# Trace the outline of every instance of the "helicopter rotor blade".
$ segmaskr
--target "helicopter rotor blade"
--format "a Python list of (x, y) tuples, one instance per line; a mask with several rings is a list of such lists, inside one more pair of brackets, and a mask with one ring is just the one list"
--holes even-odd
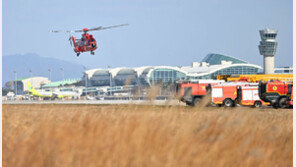
[(50, 32), (55, 33), (72, 33), (76, 31), (68, 30), (50, 30)]
[(83, 32), (94, 31), (98, 31), (108, 29), (115, 28), (123, 26), (126, 26), (130, 24), (120, 24), (122, 25), (117, 25), (105, 27), (102, 27), (102, 26), (89, 29), (85, 30), (81, 29), (83, 30), (52, 30), (49, 32), (58, 33), (72, 33)]
[(73, 32), (77, 33), (78, 32), (85, 32), (82, 30), (74, 30)]
[(120, 24), (122, 25), (117, 25), (106, 27), (102, 27), (102, 26), (94, 28), (88, 29), (88, 31), (98, 31), (108, 29), (115, 28), (123, 26), (126, 26), (130, 24)]
[(63, 31), (61, 30), (50, 30), (50, 32), (54, 33), (58, 33)]

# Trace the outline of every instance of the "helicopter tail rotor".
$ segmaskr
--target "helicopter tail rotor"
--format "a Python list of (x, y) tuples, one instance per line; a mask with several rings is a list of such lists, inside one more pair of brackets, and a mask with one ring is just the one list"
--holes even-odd
[(72, 39), (71, 35), (69, 38), (70, 45), (73, 46)]

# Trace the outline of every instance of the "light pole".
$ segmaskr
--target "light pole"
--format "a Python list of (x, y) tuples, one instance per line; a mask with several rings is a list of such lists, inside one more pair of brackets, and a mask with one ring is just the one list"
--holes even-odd
[(109, 80), (110, 84), (110, 89), (112, 85), (112, 75), (110, 71), (111, 66), (108, 66), (108, 70), (110, 75), (109, 74), (110, 78), (109, 76), (110, 82)]
[(13, 72), (15, 76), (15, 82), (14, 80), (15, 84), (15, 95), (17, 95), (17, 71), (15, 69)]
[[(51, 79), (51, 74), (52, 70), (50, 69), (48, 69), (49, 73), (49, 77), (50, 83), (52, 82)], [(52, 86), (50, 86), (50, 89), (52, 93)]]
[(63, 82), (64, 80), (64, 68), (60, 68), (60, 69), (62, 72)]
[(29, 73), (30, 71), (30, 76), (32, 79), (32, 72), (33, 72), (30, 68)]
[(48, 69), (49, 73), (49, 78), (50, 82), (52, 82), (51, 79), (51, 74), (52, 70), (50, 69)]
[(33, 78), (32, 72), (33, 72), (30, 68), (29, 73), (30, 71), (30, 76), (31, 80), (30, 78), (32, 86), (35, 86), (33, 85), (33, 81), (32, 76)]
[(112, 93), (112, 73), (110, 72), (111, 66), (108, 66), (109, 75), (110, 89), (110, 97)]
[[(85, 72), (85, 92), (87, 98), (87, 84), (88, 76), (85, 70), (84, 74)], [(86, 70), (89, 68), (86, 66), (82, 67)]]

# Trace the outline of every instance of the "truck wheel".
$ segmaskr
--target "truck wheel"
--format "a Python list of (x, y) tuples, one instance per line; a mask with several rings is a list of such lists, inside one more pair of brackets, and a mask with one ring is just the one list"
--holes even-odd
[(272, 105), (274, 109), (277, 109), (278, 108), (278, 104), (276, 103)]
[(263, 104), (259, 101), (255, 101), (254, 106), (256, 108), (260, 108), (262, 105)]
[(279, 101), (278, 107), (279, 106), (281, 108), (286, 108), (287, 106), (287, 98), (286, 97), (282, 97)]
[(225, 99), (224, 102), (224, 106), (229, 107), (233, 107), (233, 100), (229, 99)]
[(236, 107), (237, 105), (237, 100), (236, 98), (233, 102), (233, 103), (232, 107)]
[(200, 99), (201, 98), (195, 97), (197, 98), (194, 98), (192, 105), (193, 106), (194, 106), (199, 103)]

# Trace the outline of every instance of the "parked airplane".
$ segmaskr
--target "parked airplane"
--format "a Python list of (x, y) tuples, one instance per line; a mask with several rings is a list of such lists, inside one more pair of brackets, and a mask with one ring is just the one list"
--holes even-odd
[(61, 99), (67, 97), (79, 98), (80, 97), (80, 93), (73, 91), (57, 91), (53, 90), (55, 91), (49, 90), (38, 90), (38, 91), (32, 86), (30, 82), (27, 82), (28, 88), (29, 93), (34, 96), (36, 97), (40, 97), (46, 99), (54, 99), (56, 98)]

